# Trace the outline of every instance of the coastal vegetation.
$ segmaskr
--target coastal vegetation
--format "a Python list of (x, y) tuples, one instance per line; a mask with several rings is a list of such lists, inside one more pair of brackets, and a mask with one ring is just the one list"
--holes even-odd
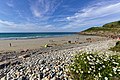
[(90, 34), (94, 35), (105, 36), (112, 36), (110, 35), (115, 36), (119, 35), (120, 31), (120, 21), (116, 21), (114, 22), (108, 23), (100, 27), (93, 27), (88, 29), (81, 32), (79, 33), (82, 34), (89, 34), (92, 35)]
[(115, 43), (117, 44), (116, 45), (114, 47), (110, 48), (110, 50), (118, 52), (120, 52), (120, 41), (119, 41)]
[(71, 75), (74, 80), (116, 80), (120, 79), (120, 55), (111, 55), (111, 56), (107, 54), (101, 53), (103, 54), (101, 54), (97, 52), (81, 52), (75, 56), (73, 60), (73, 62), (69, 67), (69, 71)]

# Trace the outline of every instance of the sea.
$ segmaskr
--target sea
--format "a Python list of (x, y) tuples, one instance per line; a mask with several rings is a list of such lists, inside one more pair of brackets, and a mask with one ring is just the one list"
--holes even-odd
[(0, 33), (0, 40), (5, 40), (18, 39), (31, 39), (40, 38), (44, 38), (57, 37), (67, 36), (76, 35), (76, 32), (28, 32), (24, 33)]

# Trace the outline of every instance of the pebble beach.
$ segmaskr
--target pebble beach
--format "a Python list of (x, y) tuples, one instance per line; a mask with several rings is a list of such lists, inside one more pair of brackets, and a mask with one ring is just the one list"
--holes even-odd
[(93, 42), (88, 42), (69, 44), (65, 44), (61, 46), (48, 47), (44, 48), (34, 49), (18, 51), (5, 52), (0, 54), (0, 76), (1, 80), (73, 80), (70, 76), (68, 72), (68, 70), (67, 66), (71, 63), (72, 63), (72, 58), (73, 58), (75, 54), (79, 54), (80, 51), (87, 51), (85, 52), (92, 51), (99, 51), (104, 52), (110, 54), (112, 54), (112, 52), (108, 50), (111, 47), (115, 45), (116, 40), (109, 39), (99, 39), (95, 38)]

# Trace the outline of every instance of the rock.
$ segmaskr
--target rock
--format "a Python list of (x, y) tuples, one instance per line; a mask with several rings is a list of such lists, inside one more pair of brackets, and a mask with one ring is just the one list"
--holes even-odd
[(55, 72), (55, 69), (50, 70), (53, 72)]
[(5, 76), (0, 79), (1, 80), (6, 80), (6, 77)]
[(51, 78), (52, 78), (57, 74), (54, 72), (50, 74)]
[(24, 53), (26, 51), (23, 50), (19, 53)]
[(43, 77), (47, 77), (49, 74), (49, 72), (45, 73), (44, 73)]
[(64, 75), (61, 75), (60, 78), (60, 80), (64, 80)]
[(18, 79), (18, 80), (22, 80), (22, 76), (21, 75)]
[(10, 66), (10, 62), (4, 61), (5, 62), (0, 62), (0, 69), (2, 69), (8, 66), (9, 64)]
[(11, 65), (21, 64), (21, 62), (19, 61), (13, 61), (12, 60)]
[(42, 59), (41, 64), (45, 64), (46, 62), (47, 61), (43, 60)]
[(22, 59), (30, 57), (30, 54), (25, 54), (20, 56), (17, 58), (22, 58)]
[(59, 80), (55, 78), (57, 77), (53, 77), (53, 78), (49, 80)]
[(39, 71), (43, 71), (44, 67), (43, 67), (39, 69), (41, 70)]
[(46, 77), (41, 80), (50, 80)]
[(27, 54), (23, 56), (23, 58), (27, 58), (30, 57), (30, 54)]
[(51, 76), (49, 75), (46, 77), (50, 80), (51, 78)]
[(43, 77), (43, 73), (39, 73), (39, 78), (42, 79)]
[(71, 41), (69, 41), (67, 42), (71, 44)]
[(15, 73), (17, 78), (21, 75), (20, 74), (18, 71)]
[(46, 69), (45, 70), (44, 68), (43, 73), (46, 73)]
[(46, 71), (49, 71), (51, 69), (47, 68), (46, 67)]
[(58, 74), (62, 75), (63, 71), (59, 71), (61, 72)]
[(44, 47), (47, 48), (48, 46), (48, 44), (45, 44)]

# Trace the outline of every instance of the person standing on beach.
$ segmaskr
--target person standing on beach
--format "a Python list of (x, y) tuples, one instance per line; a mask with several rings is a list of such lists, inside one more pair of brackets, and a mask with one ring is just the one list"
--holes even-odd
[(10, 47), (12, 46), (11, 43), (9, 43)]

